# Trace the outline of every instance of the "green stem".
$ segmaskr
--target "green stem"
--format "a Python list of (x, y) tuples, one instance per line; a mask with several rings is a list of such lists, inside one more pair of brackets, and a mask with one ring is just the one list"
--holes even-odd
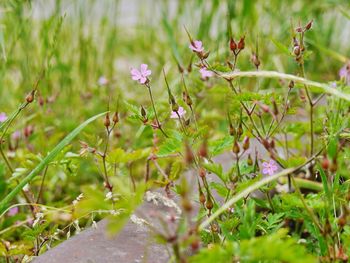
[(158, 118), (157, 112), (155, 108), (155, 105), (152, 93), (151, 88), (148, 83), (146, 86), (148, 89), (151, 101), (152, 106), (154, 111), (157, 124), (158, 127), (163, 134), (164, 136), (168, 138), (168, 136), (164, 131), (162, 128)]
[(327, 84), (309, 80), (304, 78), (295, 76), (290, 74), (282, 73), (274, 71), (242, 71), (238, 72), (228, 72), (230, 73), (222, 72), (217, 72), (221, 77), (227, 80), (232, 80), (236, 78), (248, 77), (249, 78), (254, 77), (269, 78), (273, 78), (291, 80), (297, 83), (305, 84), (311, 87), (315, 87), (320, 89), (324, 92), (330, 94), (348, 101), (350, 101), (350, 94), (341, 92), (340, 90), (332, 88), (331, 86)]

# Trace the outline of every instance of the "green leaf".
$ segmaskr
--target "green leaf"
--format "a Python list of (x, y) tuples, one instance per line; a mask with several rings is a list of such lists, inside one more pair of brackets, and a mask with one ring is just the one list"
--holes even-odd
[(105, 115), (105, 113), (101, 113), (94, 116), (84, 122), (75, 129), (69, 134), (60, 142), (56, 146), (30, 173), (3, 199), (0, 203), (0, 213), (3, 213), (10, 202), (22, 189), (22, 188), (40, 173), (63, 149), (66, 146), (89, 124), (101, 116)]

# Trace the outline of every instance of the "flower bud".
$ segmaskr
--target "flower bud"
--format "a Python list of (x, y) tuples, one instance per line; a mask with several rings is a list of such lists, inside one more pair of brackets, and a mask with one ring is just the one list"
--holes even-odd
[(235, 52), (237, 48), (237, 45), (233, 38), (231, 36), (229, 46), (230, 46), (230, 50), (233, 52)]
[(295, 46), (293, 49), (293, 53), (297, 56), (299, 56), (301, 52), (300, 46)]
[(251, 55), (251, 60), (253, 64), (254, 64), (257, 69), (258, 69), (260, 65), (260, 61), (256, 53), (253, 52), (252, 57)]
[(293, 82), (295, 81), (290, 81), (288, 85), (288, 86), (291, 90), (293, 88), (295, 83)]
[(209, 155), (208, 154), (207, 144), (205, 140), (201, 145), (199, 150), (198, 153), (199, 156), (205, 158)]
[(35, 91), (36, 90), (33, 90), (26, 96), (25, 100), (26, 98), (27, 103), (32, 103), (34, 99)]
[(186, 163), (191, 164), (195, 159), (194, 155), (191, 148), (190, 147), (190, 146), (187, 142), (185, 145), (185, 152), (186, 150), (185, 157)]
[(249, 139), (249, 138), (250, 137), (246, 136), (243, 141), (243, 149), (245, 150), (249, 149), (250, 144)]
[(202, 205), (204, 205), (204, 204), (206, 200), (205, 196), (202, 191), (200, 191), (199, 196), (199, 200)]
[(272, 100), (273, 108), (273, 115), (276, 116), (278, 115), (278, 109), (276, 101), (274, 99)]
[(211, 210), (213, 207), (213, 203), (208, 193), (206, 204), (206, 208), (209, 210)]
[(232, 124), (230, 124), (229, 128), (229, 132), (231, 136), (235, 136), (236, 132), (236, 131)]
[(238, 154), (240, 152), (240, 148), (236, 140), (235, 141), (232, 149), (233, 153)]
[(321, 165), (323, 170), (328, 170), (330, 165), (330, 163), (327, 157), (325, 156), (322, 161)]
[(243, 50), (245, 47), (245, 36), (241, 37), (239, 41), (237, 46), (239, 50)]
[(237, 134), (239, 138), (243, 133), (242, 123), (240, 123), (238, 129), (237, 130)]
[(114, 114), (113, 119), (113, 121), (116, 125), (119, 121), (119, 116), (117, 110)]
[(200, 169), (199, 167), (199, 175), (202, 179), (203, 178), (206, 176), (206, 170), (205, 169), (201, 167)]
[(107, 129), (110, 125), (110, 120), (109, 113), (107, 113), (104, 120), (104, 125)]
[(250, 154), (248, 154), (247, 163), (250, 167), (253, 163), (253, 161)]
[(306, 26), (305, 25), (305, 30), (310, 30), (311, 29), (313, 24), (313, 20), (311, 20), (311, 22), (310, 20)]

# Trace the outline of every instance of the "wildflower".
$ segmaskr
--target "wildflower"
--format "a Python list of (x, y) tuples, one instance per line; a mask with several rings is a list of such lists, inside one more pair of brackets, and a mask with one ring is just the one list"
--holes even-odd
[(199, 71), (201, 74), (202, 79), (207, 79), (213, 76), (213, 72), (208, 70), (207, 69), (203, 67), (203, 69), (202, 67)]
[(178, 118), (179, 116), (181, 117), (185, 115), (186, 113), (186, 109), (185, 111), (183, 107), (179, 107), (178, 111), (176, 112), (177, 111), (172, 111), (171, 114), (170, 118)]
[(339, 76), (340, 78), (345, 80), (346, 85), (350, 85), (350, 63), (349, 63), (345, 65), (340, 69), (339, 74)]
[(3, 122), (5, 122), (7, 119), (7, 115), (3, 112), (1, 113), (0, 114), (0, 123)]
[(268, 161), (270, 162), (264, 162), (262, 163), (263, 169), (263, 174), (268, 175), (273, 175), (278, 169), (278, 167), (275, 161), (273, 160)]
[(103, 86), (104, 86), (108, 85), (109, 81), (105, 76), (101, 76), (98, 80), (98, 85)]
[(192, 51), (198, 53), (202, 53), (204, 51), (204, 47), (203, 46), (202, 41), (196, 40), (194, 41), (192, 41), (189, 47)]
[(18, 207), (15, 207), (11, 208), (7, 214), (8, 216), (12, 216), (16, 215), (19, 211)]
[(147, 77), (151, 75), (151, 70), (148, 70), (148, 65), (146, 64), (141, 64), (140, 71), (138, 69), (132, 68), (130, 72), (133, 80), (135, 80), (139, 81), (140, 84), (145, 84), (148, 80), (148, 78)]

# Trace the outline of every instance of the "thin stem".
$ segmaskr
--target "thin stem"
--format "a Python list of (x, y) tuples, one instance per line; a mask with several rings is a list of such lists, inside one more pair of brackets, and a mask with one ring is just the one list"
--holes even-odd
[(158, 127), (163, 134), (164, 136), (168, 138), (169, 137), (164, 131), (162, 128), (160, 123), (159, 120), (155, 106), (155, 105), (151, 89), (152, 88), (148, 85), (150, 84), (146, 84), (147, 89), (148, 87), (149, 94), (151, 101), (151, 102), (154, 112), (157, 124)]

